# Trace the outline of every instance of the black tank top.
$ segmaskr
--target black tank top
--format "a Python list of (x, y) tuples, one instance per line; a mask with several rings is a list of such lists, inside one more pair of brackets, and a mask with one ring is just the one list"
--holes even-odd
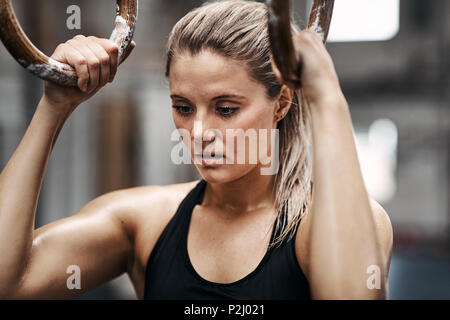
[[(270, 300), (284, 300), (311, 299), (309, 284), (297, 260), (294, 247), (295, 241), (295, 236), (289, 241), (285, 241), (277, 246), (273, 246), (268, 250), (256, 269), (240, 280), (225, 284), (211, 282), (203, 278), (196, 272), (189, 259), (187, 248), (187, 238), (189, 225), (192, 212), (195, 205), (201, 203), (207, 182), (202, 179), (189, 193), (180, 204), (176, 212), (160, 236), (153, 249), (147, 261), (144, 294), (144, 299), (169, 300), (206, 300), (211, 299)], [(271, 240), (280, 233), (275, 234), (273, 227)]]

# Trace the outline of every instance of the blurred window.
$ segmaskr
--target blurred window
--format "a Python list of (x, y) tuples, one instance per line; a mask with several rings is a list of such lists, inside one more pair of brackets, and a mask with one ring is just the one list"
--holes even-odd
[(396, 173), (397, 165), (398, 135), (398, 130), (396, 124), (389, 119), (378, 119), (372, 123), (368, 129), (355, 128), (355, 140), (362, 173), (368, 193), (376, 200), (382, 204), (386, 203), (393, 199), (395, 195), (397, 187)]
[(385, 41), (390, 40), (398, 34), (400, 26), (400, 0), (336, 0), (333, 18), (328, 41), (331, 42), (350, 42), (373, 41)]

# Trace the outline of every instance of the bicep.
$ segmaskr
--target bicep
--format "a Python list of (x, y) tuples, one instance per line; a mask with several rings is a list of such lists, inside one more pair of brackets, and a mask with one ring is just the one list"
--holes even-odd
[[(132, 249), (131, 241), (124, 230), (122, 222), (112, 208), (106, 204), (111, 196), (102, 196), (89, 204), (74, 216), (57, 221), (35, 230), (33, 241), (25, 273), (14, 297), (19, 299), (24, 298), (36, 298), (40, 299), (55, 298), (72, 298), (92, 289), (99, 285), (112, 279), (127, 271), (127, 266)], [(68, 280), (70, 285), (73, 276), (79, 276), (81, 289), (69, 289)]]

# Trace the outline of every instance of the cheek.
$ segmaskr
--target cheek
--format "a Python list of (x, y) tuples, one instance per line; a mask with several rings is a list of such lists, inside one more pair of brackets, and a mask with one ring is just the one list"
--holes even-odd
[(183, 122), (181, 118), (173, 108), (172, 110), (172, 117), (174, 124), (177, 129), (181, 127)]
[(190, 121), (186, 118), (181, 116), (174, 111), (173, 112), (173, 121), (176, 129), (181, 130), (186, 130), (190, 131), (191, 127)]
[(269, 103), (261, 103), (260, 105), (249, 108), (237, 124), (237, 128), (241, 128), (245, 130), (248, 129), (270, 129), (273, 125), (273, 121), (274, 107)]
[[(191, 136), (191, 131), (188, 122), (178, 115), (173, 114), (173, 117), (175, 129), (177, 132), (181, 140), (185, 145), (185, 146), (189, 148), (190, 144)], [(173, 134), (175, 133), (172, 133), (172, 137), (174, 137)]]
[[(260, 152), (266, 152), (271, 149), (270, 144), (271, 138), (270, 140), (271, 131), (274, 127), (273, 122), (273, 106), (265, 104), (263, 107), (257, 106), (248, 109), (245, 114), (241, 114), (238, 120), (234, 122), (232, 128), (229, 126), (230, 133), (234, 136), (239, 136), (240, 138), (235, 137), (235, 141), (234, 142), (227, 143), (227, 138), (225, 130), (223, 130), (226, 153), (228, 155), (234, 154), (236, 157), (241, 156), (246, 158), (246, 163), (254, 163), (249, 159), (258, 159), (259, 162)], [(237, 141), (239, 138), (241, 142), (244, 141), (244, 147), (239, 149)], [(263, 150), (259, 150), (260, 139), (264, 146)], [(244, 133), (245, 137), (242, 136)]]

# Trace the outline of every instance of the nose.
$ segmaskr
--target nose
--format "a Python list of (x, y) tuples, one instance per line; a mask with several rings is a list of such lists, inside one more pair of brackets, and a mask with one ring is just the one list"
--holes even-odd
[(194, 124), (192, 130), (192, 136), (194, 140), (194, 142), (197, 141), (203, 141), (203, 133), (204, 135), (203, 129), (204, 127), (203, 120), (198, 120), (198, 119), (194, 121)]
[(215, 143), (218, 132), (217, 133), (218, 129), (213, 127), (213, 125), (203, 120), (195, 120), (192, 132), (193, 141), (194, 145), (194, 149), (196, 154), (200, 153), (211, 143)]

